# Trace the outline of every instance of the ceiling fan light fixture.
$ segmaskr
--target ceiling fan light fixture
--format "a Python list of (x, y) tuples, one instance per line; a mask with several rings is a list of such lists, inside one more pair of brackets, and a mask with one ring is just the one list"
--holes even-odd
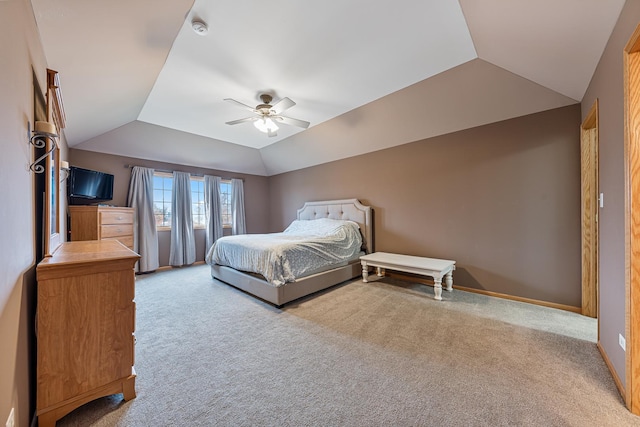
[(254, 122), (254, 126), (259, 130), (264, 133), (272, 133), (278, 130), (279, 128), (276, 124), (271, 118), (267, 117), (262, 117)]

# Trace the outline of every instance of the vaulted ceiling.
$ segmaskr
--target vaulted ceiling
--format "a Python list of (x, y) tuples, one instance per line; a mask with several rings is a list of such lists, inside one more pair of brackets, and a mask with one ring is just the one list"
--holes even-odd
[[(259, 175), (271, 175), (473, 127), (576, 103), (582, 99), (625, 0), (447, 0), (376, 2), (361, 0), (313, 2), (237, 0), (113, 0), (106, 2), (67, 0), (31, 0), (49, 67), (59, 72), (67, 117), (65, 136), (70, 147), (119, 155)], [(281, 124), (277, 137), (269, 137), (247, 123), (230, 126), (224, 122), (252, 115), (223, 99), (231, 97), (247, 105), (257, 105), (262, 91), (274, 94), (274, 102), (287, 96), (297, 103), (285, 115), (312, 122), (307, 130)], [(207, 23), (208, 34), (200, 35), (191, 28), (194, 19)]]

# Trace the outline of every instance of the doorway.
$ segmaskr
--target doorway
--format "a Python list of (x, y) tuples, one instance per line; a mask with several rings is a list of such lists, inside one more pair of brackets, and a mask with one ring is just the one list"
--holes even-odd
[(625, 206), (625, 334), (626, 339), (625, 368), (625, 377), (626, 381), (625, 394), (626, 405), (633, 414), (640, 415), (640, 340), (637, 336), (640, 332), (640, 196), (640, 25), (634, 32), (624, 50), (624, 128)]
[(581, 144), (581, 213), (582, 269), (582, 314), (591, 317), (598, 317), (598, 254), (599, 250), (598, 243), (599, 239), (598, 232), (598, 210), (599, 206), (598, 173), (599, 134), (598, 129), (598, 100), (596, 100), (582, 124), (580, 136)]

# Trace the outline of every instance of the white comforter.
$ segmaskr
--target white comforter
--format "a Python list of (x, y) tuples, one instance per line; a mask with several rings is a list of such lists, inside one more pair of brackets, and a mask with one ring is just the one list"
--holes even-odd
[(234, 235), (221, 238), (216, 241), (206, 256), (206, 262), (210, 265), (216, 264), (232, 267), (239, 270), (261, 274), (274, 286), (281, 286), (329, 265), (338, 263), (353, 258), (361, 251), (362, 237), (356, 222), (323, 218), (314, 220), (295, 220), (283, 233)]

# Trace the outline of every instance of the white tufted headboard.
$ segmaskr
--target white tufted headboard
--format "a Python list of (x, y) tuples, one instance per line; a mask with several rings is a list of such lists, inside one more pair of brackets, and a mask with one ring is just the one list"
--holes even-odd
[(297, 219), (302, 220), (311, 220), (321, 218), (348, 220), (356, 222), (360, 227), (363, 236), (365, 249), (368, 254), (374, 252), (373, 243), (373, 227), (372, 208), (361, 204), (357, 199), (306, 202), (302, 208), (298, 209), (297, 214)]

